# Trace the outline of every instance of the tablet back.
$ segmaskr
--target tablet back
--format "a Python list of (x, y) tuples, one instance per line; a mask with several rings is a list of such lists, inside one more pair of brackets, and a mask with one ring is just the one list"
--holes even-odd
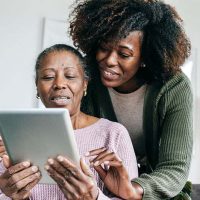
[(39, 166), (42, 176), (40, 183), (55, 183), (48, 175), (44, 169), (44, 165), (49, 157), (54, 157), (58, 155), (64, 155), (70, 158), (78, 164), (79, 162), (79, 155), (72, 126), (70, 117), (67, 109), (51, 108), (53, 109), (37, 109), (15, 110), (6, 110), (0, 111), (0, 132), (5, 145), (7, 151), (13, 163), (18, 163), (22, 161), (29, 160), (35, 165)]

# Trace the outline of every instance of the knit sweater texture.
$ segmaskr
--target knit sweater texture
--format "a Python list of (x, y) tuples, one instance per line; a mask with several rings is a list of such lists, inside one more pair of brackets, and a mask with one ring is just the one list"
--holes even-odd
[[(108, 150), (116, 152), (123, 161), (123, 163), (127, 170), (130, 178), (132, 179), (138, 176), (137, 166), (136, 159), (131, 140), (127, 131), (124, 126), (118, 123), (114, 122), (101, 118), (95, 123), (87, 127), (80, 129), (75, 130), (75, 134), (76, 140), (79, 150), (80, 156), (84, 156), (86, 152), (102, 147), (106, 147)], [(30, 200), (66, 200), (63, 194), (56, 184), (37, 184), (32, 190)], [(106, 190), (102, 181), (95, 170), (91, 168), (94, 174), (97, 184), (99, 192), (98, 200), (107, 200), (111, 199), (116, 200), (121, 198), (115, 197)], [(10, 198), (6, 197), (0, 190), (0, 200), (10, 200)], [(5, 169), (1, 161), (0, 166), (0, 175), (5, 171)], [(86, 162), (89, 166), (89, 158), (86, 157)]]
[[(192, 113), (193, 101), (191, 87), (189, 79), (184, 74), (180, 72), (165, 83), (153, 82), (147, 86), (148, 88), (145, 95), (143, 113), (143, 128), (145, 137), (147, 162), (147, 166), (146, 173), (141, 174), (138, 178), (133, 179), (132, 181), (140, 184), (144, 190), (143, 200), (158, 200), (169, 199), (177, 195), (182, 189), (188, 178), (193, 144), (193, 128)], [(98, 117), (103, 117), (113, 121), (117, 121), (109, 94), (107, 88), (102, 85), (100, 79), (97, 77), (91, 81), (88, 90), (88, 94), (83, 103), (82, 110)]]

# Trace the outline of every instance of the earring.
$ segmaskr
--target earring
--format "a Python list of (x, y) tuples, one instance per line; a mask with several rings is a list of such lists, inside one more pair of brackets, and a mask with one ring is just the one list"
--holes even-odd
[(36, 98), (39, 99), (40, 99), (39, 95), (37, 94), (36, 93)]
[(142, 68), (145, 68), (146, 66), (146, 64), (142, 62), (141, 65)]
[(84, 90), (84, 96), (88, 95), (87, 94), (87, 90)]

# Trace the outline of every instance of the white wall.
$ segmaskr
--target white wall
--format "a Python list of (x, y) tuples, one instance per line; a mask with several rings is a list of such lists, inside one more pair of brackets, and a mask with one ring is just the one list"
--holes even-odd
[(41, 51), (42, 43), (44, 17), (58, 19), (67, 20), (69, 6), (73, 2), (69, 0), (19, 0), (15, 1), (11, 0), (0, 0), (0, 74), (0, 108), (22, 108), (33, 107), (36, 105), (35, 96), (36, 94), (34, 84), (34, 65), (37, 54)]
[[(15, 1), (11, 0), (0, 0), (0, 78), (0, 109), (5, 108), (22, 108), (35, 107), (37, 102), (35, 98), (36, 93), (34, 83), (34, 67), (36, 56), (42, 50), (43, 32), (43, 21), (44, 17), (62, 20), (67, 20), (69, 11), (68, 8), (74, 0), (19, 0)], [(185, 27), (194, 47), (199, 48), (200, 46), (200, 41), (199, 37), (200, 33), (200, 20), (196, 20), (200, 18), (200, 0), (165, 0), (175, 6), (185, 21)], [(200, 119), (199, 114), (195, 118), (195, 144), (192, 167), (191, 168), (190, 179), (195, 183), (200, 183), (200, 173), (197, 172), (200, 167), (200, 159), (198, 154), (200, 151), (200, 128), (198, 122)], [(195, 101), (195, 105), (198, 102), (195, 109), (200, 111), (200, 90), (196, 92), (198, 98)], [(198, 49), (197, 56), (197, 67), (200, 63), (200, 49)], [(200, 78), (196, 84), (200, 87)], [(200, 71), (198, 68), (196, 73), (200, 75)]]

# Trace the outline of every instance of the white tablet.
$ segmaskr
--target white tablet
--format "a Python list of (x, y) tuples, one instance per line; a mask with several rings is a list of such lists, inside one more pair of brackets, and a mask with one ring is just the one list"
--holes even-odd
[(13, 163), (18, 163), (22, 161), (29, 160), (35, 165), (39, 166), (42, 173), (42, 178), (40, 183), (55, 183), (49, 176), (44, 169), (44, 165), (49, 157), (54, 157), (58, 155), (66, 155), (78, 164), (80, 159), (71, 121), (68, 110), (67, 109), (53, 108), (47, 109), (37, 109), (15, 110), (0, 110), (0, 132), (7, 152), (10, 158)]

